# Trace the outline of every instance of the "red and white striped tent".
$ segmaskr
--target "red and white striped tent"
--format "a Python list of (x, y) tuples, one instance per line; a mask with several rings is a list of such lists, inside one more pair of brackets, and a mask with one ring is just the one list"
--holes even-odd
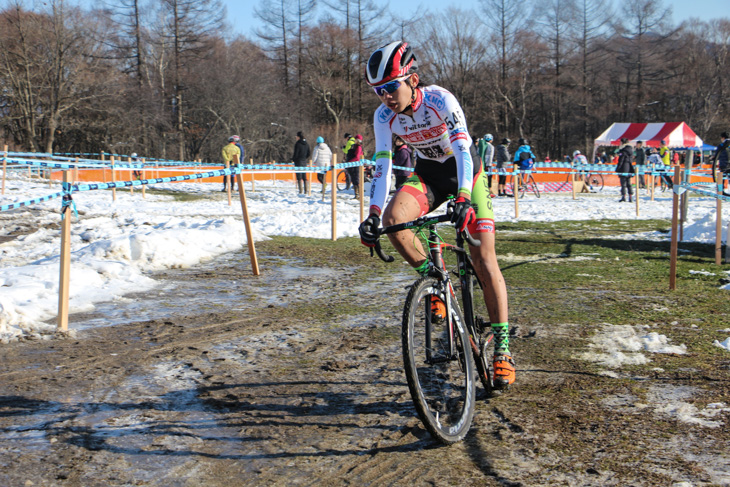
[(662, 139), (666, 141), (669, 148), (700, 148), (704, 145), (702, 139), (690, 128), (683, 122), (673, 122), (669, 123), (614, 123), (594, 141), (594, 146), (619, 146), (621, 138), (627, 138), (633, 144), (641, 139), (645, 146), (654, 147), (660, 147)]

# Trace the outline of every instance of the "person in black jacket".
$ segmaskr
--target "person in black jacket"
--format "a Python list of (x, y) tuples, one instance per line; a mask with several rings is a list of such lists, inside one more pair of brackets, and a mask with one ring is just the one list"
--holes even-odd
[(503, 138), (500, 145), (497, 146), (496, 151), (496, 167), (498, 174), (498, 196), (513, 196), (505, 192), (506, 177), (505, 169), (505, 165), (509, 166), (511, 158), (508, 147), (511, 141), (507, 138)]
[(622, 197), (618, 202), (622, 202), (626, 201), (626, 195), (628, 192), (628, 201), (631, 202), (633, 194), (632, 192), (631, 179), (634, 169), (632, 163), (634, 152), (627, 138), (622, 138), (621, 140), (622, 146), (619, 151), (618, 158), (619, 161), (616, 168), (616, 171), (619, 175), (621, 186), (621, 193)]
[[(634, 155), (636, 164), (638, 166), (643, 166), (643, 171), (640, 171), (644, 173), (646, 172), (645, 164), (646, 166), (646, 154), (643, 147), (643, 142), (640, 140), (636, 141), (636, 146)], [(637, 177), (637, 181), (639, 188), (644, 189), (645, 187), (645, 175), (640, 173)], [(637, 171), (639, 168), (637, 167)]]
[[(297, 140), (295, 144), (292, 159), (292, 161), (296, 167), (306, 167), (308, 164), (308, 159), (311, 153), (310, 148), (302, 132), (300, 130), (297, 134)], [(306, 172), (297, 172), (296, 177), (299, 194), (307, 194), (309, 189), (309, 184)]]
[(717, 162), (717, 167), (723, 174), (723, 195), (728, 196), (730, 193), (726, 192), (724, 188), (726, 181), (725, 177), (727, 172), (730, 172), (730, 134), (723, 132), (720, 137), (722, 142), (717, 147), (713, 157)]

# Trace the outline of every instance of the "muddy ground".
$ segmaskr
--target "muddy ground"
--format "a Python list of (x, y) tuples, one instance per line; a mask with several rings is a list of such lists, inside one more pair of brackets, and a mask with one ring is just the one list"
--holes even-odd
[(728, 390), (728, 370), (718, 370), (715, 376), (680, 375), (610, 378), (574, 356), (584, 347), (588, 332), (571, 330), (574, 325), (535, 320), (528, 324), (515, 323), (512, 345), (518, 364), (518, 382), (510, 391), (488, 399), (481, 390), (472, 430), (464, 442), (448, 447), (435, 443), (420, 424), (411, 402), (401, 364), (400, 315), (405, 286), (413, 280), (412, 272), (393, 271), (387, 285), (376, 275), (369, 282), (350, 265), (319, 266), (281, 280), (279, 272), (297, 263), (263, 254), (262, 276), (253, 278), (245, 264), (216, 270), (192, 269), (171, 271), (157, 277), (172, 283), (230, 282), (225, 292), (242, 298), (231, 305), (181, 306), (167, 317), (150, 319), (146, 312), (126, 324), (80, 330), (68, 337), (22, 341), (3, 346), (0, 364), (0, 486), (134, 486), (340, 485), (609, 486), (730, 485), (730, 459), (727, 427), (703, 427), (660, 414), (647, 404), (645, 392), (671, 395), (683, 390), (699, 395), (707, 383)]

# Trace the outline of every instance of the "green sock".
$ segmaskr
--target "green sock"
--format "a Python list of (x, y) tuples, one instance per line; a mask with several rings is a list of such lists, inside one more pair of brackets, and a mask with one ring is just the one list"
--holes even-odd
[(426, 260), (419, 266), (414, 268), (419, 275), (423, 276), (427, 275), (429, 268), (429, 262), (430, 261)]
[(504, 323), (491, 324), (492, 329), (494, 334), (495, 352), (497, 354), (501, 353), (510, 354), (509, 347), (509, 327), (508, 322), (502, 322)]

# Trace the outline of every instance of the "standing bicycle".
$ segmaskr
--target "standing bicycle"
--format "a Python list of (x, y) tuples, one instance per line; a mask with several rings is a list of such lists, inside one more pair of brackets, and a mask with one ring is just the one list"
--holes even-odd
[[(429, 250), (427, 257), (430, 269), (427, 275), (418, 278), (411, 287), (405, 301), (402, 323), (402, 342), (404, 367), (410, 392), (420, 419), (433, 437), (446, 444), (461, 440), (468, 433), (474, 413), (475, 387), (474, 375), (478, 376), (488, 395), (494, 389), (491, 346), (494, 336), (490, 326), (475, 314), (473, 298), (474, 285), (480, 286), (469, 252), (465, 249), (464, 241), (477, 248), (482, 243), (472, 238), (468, 231), (457, 232), (455, 245), (448, 244), (436, 228), (437, 223), (451, 221), (451, 212), (444, 215), (419, 217), (415, 220), (383, 228), (377, 234), (389, 234), (413, 228), (418, 235), (426, 239)], [(453, 274), (459, 277), (459, 297), (455, 291), (444, 254), (447, 249), (456, 255), (456, 264)], [(382, 260), (392, 263), (393, 257), (384, 255), (377, 239), (373, 248)], [(450, 203), (449, 211), (454, 210)]]
[[(360, 225), (361, 242), (371, 248), (378, 240), (381, 213), (384, 225), (391, 226), (411, 221), (436, 209), (451, 196), (456, 196), (451, 220), (460, 232), (467, 228), (481, 245), (468, 247), (475, 271), (480, 282), (495, 338), (494, 381), (497, 387), (506, 387), (515, 381), (515, 368), (509, 347), (507, 288), (496, 258), (494, 214), (485, 174), (480, 164), (474, 164), (469, 152), (471, 143), (463, 111), (455, 97), (448, 91), (435, 85), (427, 86), (421, 85), (414, 54), (406, 42), (394, 42), (376, 50), (370, 57), (366, 68), (367, 80), (382, 102), (374, 114), (376, 165), (370, 193), (369, 217)], [(414, 173), (396, 192), (385, 208), (385, 202), (389, 192), (392, 164), (392, 137), (394, 133), (412, 146), (417, 156)], [(405, 229), (387, 235), (390, 241), (401, 256), (422, 276), (428, 276), (433, 266), (419, 240), (415, 239), (412, 231)]]

